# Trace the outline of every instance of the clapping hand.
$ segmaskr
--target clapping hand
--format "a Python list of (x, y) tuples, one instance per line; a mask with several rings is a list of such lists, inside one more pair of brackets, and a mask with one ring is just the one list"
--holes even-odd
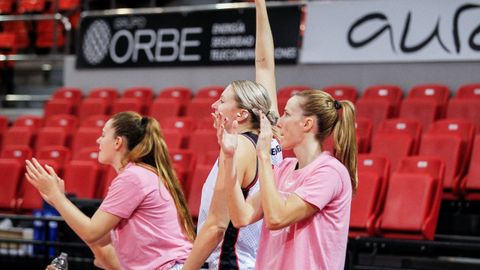
[(32, 160), (26, 160), (26, 177), (29, 182), (39, 191), (41, 195), (49, 204), (53, 205), (51, 199), (56, 196), (64, 194), (65, 187), (64, 185), (64, 181), (58, 177), (56, 173), (52, 167), (48, 165), (45, 165), (45, 169), (34, 157)]
[(217, 130), (217, 140), (220, 146), (222, 151), (225, 156), (232, 157), (236, 150), (238, 143), (238, 139), (237, 137), (238, 133), (237, 129), (238, 127), (238, 123), (235, 119), (232, 123), (230, 131), (226, 130), (225, 126), (228, 120), (223, 113), (219, 113), (221, 112), (215, 114), (211, 113), (214, 118), (214, 125)]
[(273, 136), (272, 127), (266, 115), (261, 111), (257, 111), (255, 112), (259, 115), (260, 121), (260, 131), (256, 147), (257, 155), (259, 158), (268, 159), (270, 158), (270, 151), (271, 143)]

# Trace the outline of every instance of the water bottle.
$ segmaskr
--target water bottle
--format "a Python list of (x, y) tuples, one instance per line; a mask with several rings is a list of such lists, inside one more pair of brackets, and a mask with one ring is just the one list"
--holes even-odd
[[(45, 222), (41, 220), (34, 220), (33, 223), (34, 228), (33, 237), (34, 240), (43, 241), (45, 240)], [(42, 254), (44, 249), (44, 244), (39, 244), (41, 245), (34, 245), (34, 253), (37, 254)], [(40, 210), (36, 210), (32, 213), (34, 217), (42, 217), (42, 211)]]
[(60, 270), (68, 270), (68, 254), (63, 252), (59, 255), (59, 256), (53, 259), (51, 263), (51, 266), (55, 267), (55, 269)]

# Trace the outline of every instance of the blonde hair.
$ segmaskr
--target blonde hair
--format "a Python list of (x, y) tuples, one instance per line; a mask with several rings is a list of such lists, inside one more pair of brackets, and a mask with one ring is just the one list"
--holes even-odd
[(148, 117), (143, 117), (137, 113), (133, 112), (121, 112), (112, 116), (112, 126), (115, 132), (116, 136), (121, 136), (126, 138), (128, 151), (125, 158), (124, 162), (144, 163), (154, 168), (174, 200), (178, 215), (179, 222), (182, 226), (182, 230), (189, 240), (193, 241), (195, 237), (194, 225), (185, 200), (183, 193), (176, 175), (172, 168), (173, 168), (169, 153), (159, 124), (154, 118)]
[(260, 129), (260, 119), (255, 110), (261, 111), (264, 113), (274, 129), (274, 132), (276, 132), (275, 128), (278, 118), (278, 114), (270, 109), (272, 105), (271, 100), (267, 91), (263, 86), (255, 82), (248, 80), (236, 80), (231, 83), (235, 98), (239, 108), (247, 110), (251, 114), (250, 121), (252, 128), (256, 129)]
[(353, 192), (355, 192), (358, 186), (357, 165), (357, 149), (355, 123), (355, 110), (353, 104), (349, 101), (345, 100), (339, 101), (334, 100), (332, 96), (324, 91), (316, 90), (305, 90), (294, 95), (301, 97), (300, 106), (304, 112), (305, 117), (315, 115), (318, 123), (318, 132), (315, 137), (322, 145), (324, 140), (333, 133), (334, 151), (334, 156), (345, 165), (350, 175)]

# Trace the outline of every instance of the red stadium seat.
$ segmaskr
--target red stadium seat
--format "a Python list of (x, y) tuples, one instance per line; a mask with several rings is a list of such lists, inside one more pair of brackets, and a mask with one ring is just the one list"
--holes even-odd
[(67, 133), (64, 128), (58, 127), (45, 127), (41, 129), (40, 129), (36, 137), (35, 146), (35, 150), (39, 150), (43, 147), (50, 146), (65, 146), (67, 141)]
[(390, 104), (390, 115), (397, 115), (399, 106), (402, 99), (403, 94), (403, 90), (399, 86), (395, 85), (375, 85), (369, 87), (365, 89), (364, 93), (361, 99), (377, 99), (388, 100)]
[(179, 181), (185, 184), (191, 176), (196, 163), (196, 153), (190, 150), (180, 149), (174, 149), (169, 151), (170, 155), (173, 165), (177, 166), (181, 170), (177, 170)]
[(81, 121), (82, 121), (93, 115), (108, 115), (110, 106), (108, 102), (104, 99), (100, 98), (85, 98), (80, 104), (78, 109), (77, 114), (80, 120)]
[(4, 1), (0, 1), (0, 14), (8, 14), (12, 12), (13, 0), (2, 0)]
[(210, 86), (202, 87), (196, 91), (194, 98), (200, 98), (211, 99), (212, 101), (212, 103), (220, 98), (221, 95), (225, 88), (225, 86), (220, 86), (214, 85)]
[(409, 119), (419, 121), (419, 122), (423, 128), (423, 130), (427, 130), (434, 121), (440, 118), (438, 103), (436, 101), (427, 99), (409, 99), (407, 98), (402, 101), (400, 110), (399, 117), (405, 119)]
[(438, 84), (426, 84), (422, 85), (416, 85), (410, 89), (406, 99), (425, 100), (433, 100), (436, 104), (436, 119), (444, 117), (447, 103), (450, 96), (450, 90), (447, 86)]
[(288, 85), (290, 86), (285, 86), (277, 90), (277, 95), (278, 99), (288, 99), (295, 94), (300, 91), (312, 89), (312, 87), (304, 85)]
[(20, 13), (37, 13), (42, 12), (45, 10), (46, 0), (18, 0), (17, 7), (17, 11)]
[(65, 166), (64, 173), (65, 189), (67, 193), (71, 193), (75, 195), (80, 198), (94, 198), (98, 187), (98, 173), (99, 171), (98, 164), (92, 161), (88, 161), (72, 160)]
[(193, 96), (192, 90), (190, 88), (182, 86), (172, 86), (174, 87), (169, 87), (161, 89), (158, 98), (173, 98), (179, 100), (182, 105), (181, 106), (180, 115), (184, 115), (185, 113), (186, 107), (188, 103), (189, 103)]
[(480, 99), (473, 98), (467, 99), (469, 98), (453, 98), (449, 100), (447, 108), (447, 118), (456, 118), (465, 119), (470, 121), (475, 124), (476, 128), (476, 133), (480, 133)]
[(59, 127), (64, 129), (67, 133), (67, 134), (71, 134), (77, 129), (79, 122), (78, 118), (76, 116), (65, 114), (61, 114), (59, 115), (55, 115), (50, 117), (45, 120), (45, 127)]
[(347, 85), (330, 85), (332, 86), (327, 86), (322, 88), (322, 90), (330, 94), (334, 99), (339, 100), (348, 100), (354, 103), (357, 101), (357, 94), (358, 90), (355, 87)]
[(3, 139), (3, 148), (4, 150), (6, 146), (13, 145), (18, 145), (31, 146), (34, 138), (32, 130), (30, 127), (20, 126), (11, 126), (5, 133)]
[(458, 89), (454, 97), (456, 99), (480, 99), (480, 83), (473, 83), (471, 84), (461, 85)]
[(39, 159), (46, 160), (52, 160), (54, 161), (60, 166), (59, 169), (62, 170), (65, 164), (71, 160), (71, 151), (70, 149), (65, 147), (66, 146), (48, 146), (40, 148), (36, 153), (36, 157)]
[(88, 147), (98, 147), (97, 143), (96, 142), (102, 133), (102, 129), (100, 128), (86, 127), (80, 127), (77, 131), (73, 136), (72, 145), (72, 152), (74, 156), (78, 152), (83, 148)]
[(58, 3), (58, 9), (61, 11), (69, 11), (74, 10), (80, 8), (80, 0), (59, 0)]
[(179, 130), (175, 129), (163, 129), (162, 131), (167, 145), (169, 149), (180, 149), (182, 146), (183, 139), (183, 135)]
[(178, 99), (168, 98), (158, 98), (151, 104), (150, 108), (149, 115), (154, 118), (163, 126), (167, 118), (180, 116), (182, 105)]
[(210, 99), (200, 98), (195, 98), (191, 100), (191, 102), (187, 105), (186, 110), (186, 114), (184, 115), (197, 119), (202, 118), (209, 117), (213, 111), (212, 106), (213, 102), (215, 102)]
[(113, 87), (99, 87), (97, 88), (92, 88), (88, 94), (87, 98), (100, 98), (105, 100), (109, 105), (110, 106), (115, 99), (118, 98), (119, 94), (118, 89)]
[(43, 125), (43, 118), (39, 116), (33, 115), (24, 115), (19, 117), (14, 121), (13, 126), (28, 127), (32, 128), (32, 132), (36, 133)]
[(14, 159), (8, 159), (0, 158), (0, 171), (1, 179), (0, 198), (0, 208), (5, 209), (14, 210), (16, 203), (16, 198), (18, 191), (20, 177), (23, 171), (24, 164)]
[(4, 133), (8, 130), (8, 126), (9, 122), (8, 118), (5, 116), (1, 116), (0, 114), (0, 150), (3, 148), (1, 148), (3, 145), (3, 137)]
[(395, 133), (387, 133), (379, 132), (373, 137), (372, 142), (371, 151), (370, 153), (387, 158), (390, 162), (391, 172), (395, 171), (401, 159), (407, 156), (412, 155), (413, 151), (413, 138), (409, 134)]
[(100, 198), (105, 198), (108, 192), (108, 190), (113, 180), (117, 175), (117, 173), (113, 167), (108, 165), (104, 171), (103, 180), (102, 179), (103, 186), (100, 190), (99, 188), (100, 194), (99, 193), (98, 196)]
[(219, 146), (216, 137), (216, 130), (212, 129), (210, 130), (195, 130), (191, 135), (188, 144), (188, 149), (189, 149), (196, 153), (205, 153), (211, 151), (219, 151)]
[(389, 118), (395, 117), (393, 110), (389, 101), (380, 99), (364, 99), (360, 98), (356, 104), (356, 113), (357, 117), (367, 118), (371, 120), (372, 124), (373, 132), (376, 132), (379, 127), (383, 121)]
[(53, 94), (52, 99), (65, 99), (69, 100), (73, 103), (78, 104), (82, 100), (83, 96), (82, 90), (80, 88), (72, 87), (61, 87), (56, 90)]
[(187, 195), (188, 207), (191, 214), (194, 219), (198, 218), (201, 199), (201, 195), (203, 186), (212, 167), (213, 166), (207, 165), (197, 165), (194, 172), (191, 183), (189, 183), (189, 188), (185, 189), (189, 191)]
[(480, 135), (476, 135), (475, 139), (472, 152), (472, 156), (469, 163), (468, 171), (465, 177), (461, 181), (461, 186), (462, 192), (467, 200), (480, 200)]
[(19, 161), (22, 164), (24, 164), (25, 160), (30, 159), (32, 158), (33, 152), (31, 148), (29, 146), (25, 145), (10, 145), (5, 147), (4, 147), (1, 154), (1, 158), (15, 159)]
[(371, 141), (372, 137), (372, 124), (370, 120), (366, 118), (357, 117), (355, 124), (357, 140), (358, 152), (361, 153), (368, 153), (370, 150)]
[(186, 147), (188, 145), (188, 141), (191, 134), (195, 129), (196, 127), (194, 119), (190, 117), (172, 117), (166, 119), (164, 124), (162, 127), (165, 129), (175, 129), (179, 130), (182, 134), (183, 138), (182, 143), (182, 147)]
[(91, 116), (90, 116), (81, 123), (81, 127), (86, 127), (103, 129), (103, 128), (105, 124), (109, 119), (111, 117), (104, 115), (93, 115)]
[(413, 149), (412, 154), (418, 153), (418, 148), (419, 148), (422, 131), (421, 125), (418, 121), (410, 119), (400, 118), (393, 119), (388, 119), (383, 122), (380, 127), (378, 131), (382, 133), (399, 134), (408, 134), (412, 137), (413, 141)]
[(358, 166), (359, 180), (360, 184), (355, 195), (352, 200), (351, 216), (350, 221), (349, 237), (353, 238), (360, 236), (375, 236), (375, 222), (382, 210), (388, 184), (389, 174), (390, 169), (387, 159), (378, 156), (370, 155), (358, 155)]
[(142, 103), (139, 99), (133, 98), (119, 98), (114, 101), (112, 105), (111, 114), (113, 115), (120, 112), (128, 111), (132, 111), (140, 113), (142, 113), (143, 108), (143, 104)]
[(68, 100), (64, 99), (51, 99), (45, 104), (44, 111), (44, 118), (46, 118), (50, 117), (54, 115), (63, 114), (73, 114), (74, 112), (74, 106), (72, 102)]
[(132, 87), (126, 89), (122, 96), (124, 98), (133, 98), (138, 99), (141, 103), (142, 105), (141, 114), (146, 114), (148, 111), (151, 103), (152, 103), (154, 95), (153, 89), (149, 87)]
[(66, 40), (62, 23), (56, 22), (56, 26), (53, 20), (51, 21), (38, 21), (36, 25), (36, 38), (35, 43), (36, 47), (41, 48), (52, 48), (56, 46), (61, 47), (65, 45), (65, 40)]

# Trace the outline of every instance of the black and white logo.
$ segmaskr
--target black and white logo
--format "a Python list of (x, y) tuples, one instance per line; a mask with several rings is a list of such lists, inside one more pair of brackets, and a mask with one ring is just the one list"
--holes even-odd
[(82, 46), (83, 52), (85, 59), (89, 64), (94, 65), (98, 64), (104, 60), (108, 53), (109, 49), (109, 44), (111, 37), (111, 31), (109, 25), (103, 20), (95, 20), (89, 27), (85, 33)]

